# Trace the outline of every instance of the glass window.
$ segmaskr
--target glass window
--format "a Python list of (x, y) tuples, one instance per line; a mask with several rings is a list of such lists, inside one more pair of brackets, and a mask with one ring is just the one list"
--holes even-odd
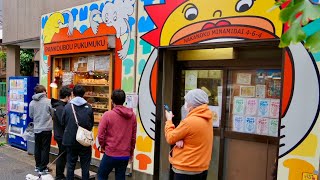
[(262, 69), (260, 70), (233, 70), (229, 71), (228, 76), (227, 101), (227, 112), (228, 120), (226, 126), (227, 130), (245, 133), (272, 136), (278, 136), (278, 127), (280, 111), (281, 75), (281, 71), (278, 69), (272, 69), (266, 70)]
[(208, 94), (209, 98), (209, 108), (213, 111), (215, 112), (216, 116), (214, 117), (214, 121), (213, 126), (215, 127), (219, 127), (221, 119), (222, 99), (222, 93), (223, 75), (223, 71), (221, 70), (183, 70), (182, 72), (182, 76), (183, 82), (182, 80), (181, 102), (180, 107), (181, 105), (181, 118), (182, 120), (186, 116), (186, 112), (185, 112), (183, 107), (184, 103), (184, 97), (187, 92), (193, 89), (194, 89), (198, 88), (203, 90)]

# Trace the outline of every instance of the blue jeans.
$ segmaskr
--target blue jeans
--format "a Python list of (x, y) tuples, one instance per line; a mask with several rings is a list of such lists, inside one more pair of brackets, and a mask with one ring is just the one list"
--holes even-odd
[(125, 174), (128, 163), (129, 160), (123, 160), (115, 159), (105, 154), (104, 155), (101, 161), (98, 172), (98, 180), (108, 180), (108, 176), (113, 169), (114, 167), (115, 169), (115, 179), (118, 180), (125, 180)]

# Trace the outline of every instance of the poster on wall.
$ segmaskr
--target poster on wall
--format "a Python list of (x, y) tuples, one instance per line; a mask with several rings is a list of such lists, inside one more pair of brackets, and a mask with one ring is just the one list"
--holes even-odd
[(96, 70), (95, 69), (95, 56), (90, 56), (88, 57), (87, 66), (87, 70), (88, 72)]
[(221, 119), (221, 107), (219, 106), (208, 106), (209, 108), (213, 113), (213, 127), (219, 127)]
[(269, 136), (272, 136), (277, 137), (278, 135), (278, 126), (279, 120), (277, 119), (269, 119)]
[(237, 115), (233, 115), (233, 126), (232, 130), (235, 131), (240, 132), (244, 132), (244, 117), (242, 116)]
[(245, 111), (245, 115), (248, 116), (255, 116), (257, 114), (258, 106), (258, 99), (254, 98), (250, 98), (246, 99)]
[(245, 117), (245, 122), (244, 131), (247, 133), (255, 133), (256, 131), (256, 118), (254, 117)]
[(95, 59), (95, 64), (94, 64), (96, 72), (97, 71), (109, 71), (110, 65), (109, 66), (110, 60), (110, 56), (96, 56)]
[(129, 108), (137, 108), (138, 102), (138, 96), (137, 94), (133, 94), (127, 93), (126, 95), (126, 99), (125, 106)]
[(244, 98), (238, 97), (234, 97), (233, 108), (233, 114), (243, 115), (245, 110), (245, 105), (246, 99)]
[(262, 135), (268, 135), (269, 125), (269, 123), (268, 118), (258, 117), (257, 120), (257, 124), (256, 133)]
[(243, 97), (255, 97), (255, 86), (240, 86), (240, 96)]
[(237, 73), (237, 78), (236, 82), (237, 84), (250, 85), (251, 83), (251, 74), (249, 73)]
[(270, 108), (269, 117), (272, 118), (277, 118), (279, 117), (280, 105), (280, 100), (278, 99), (271, 99), (270, 102)]
[(188, 70), (187, 72), (186, 70), (185, 79), (185, 89), (186, 91), (190, 90), (195, 89), (197, 88), (197, 84), (198, 72), (197, 70)]
[(265, 98), (266, 92), (266, 86), (264, 85), (256, 85), (256, 97), (259, 98)]
[(266, 99), (259, 99), (258, 108), (258, 116), (263, 117), (269, 117), (269, 110), (270, 100)]

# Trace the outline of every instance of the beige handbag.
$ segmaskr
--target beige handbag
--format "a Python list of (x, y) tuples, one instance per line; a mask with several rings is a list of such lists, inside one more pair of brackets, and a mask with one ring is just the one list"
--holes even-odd
[(80, 126), (78, 123), (77, 117), (75, 111), (74, 106), (75, 105), (71, 104), (72, 108), (76, 123), (78, 127), (78, 128), (76, 136), (76, 140), (82, 145), (88, 147), (92, 145), (93, 145), (94, 141), (93, 135), (92, 131), (90, 131)]

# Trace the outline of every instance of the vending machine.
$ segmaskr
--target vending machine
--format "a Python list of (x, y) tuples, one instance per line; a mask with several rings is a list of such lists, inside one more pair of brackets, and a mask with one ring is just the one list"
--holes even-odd
[(20, 76), (18, 77), (9, 77), (8, 108), (8, 143), (12, 146), (14, 146), (27, 151), (27, 142), (23, 138), (23, 134), (28, 125), (33, 120), (29, 116), (29, 105), (32, 100), (32, 96), (34, 95), (34, 88), (39, 82), (39, 77)]

